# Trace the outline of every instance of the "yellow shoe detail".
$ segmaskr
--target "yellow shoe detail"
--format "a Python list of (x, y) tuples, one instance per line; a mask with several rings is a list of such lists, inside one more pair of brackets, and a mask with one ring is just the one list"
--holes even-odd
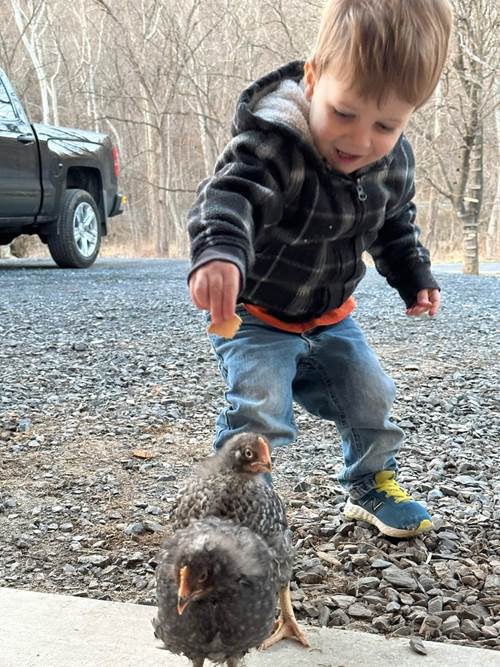
[(402, 489), (396, 481), (394, 471), (384, 470), (379, 472), (375, 476), (376, 490), (383, 492), (389, 497), (393, 498), (395, 503), (411, 500), (413, 500), (412, 496)]
[(415, 534), (418, 534), (428, 532), (432, 530), (433, 530), (433, 526), (432, 521), (428, 519), (423, 519), (420, 523), (415, 532)]

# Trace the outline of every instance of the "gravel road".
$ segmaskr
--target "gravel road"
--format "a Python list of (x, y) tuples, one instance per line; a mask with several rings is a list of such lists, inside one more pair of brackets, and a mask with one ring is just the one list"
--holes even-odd
[[(169, 512), (178, 487), (194, 462), (210, 453), (212, 425), (223, 400), (223, 388), (205, 336), (203, 316), (190, 305), (185, 282), (187, 262), (171, 260), (101, 260), (89, 271), (57, 270), (47, 261), (1, 261), (0, 271), (0, 585), (145, 604), (155, 604), (154, 575), (159, 545), (169, 525)], [(419, 636), (500, 650), (500, 441), (498, 423), (498, 276), (467, 277), (437, 269), (445, 302), (436, 321), (407, 319), (400, 297), (371, 269), (358, 290), (357, 318), (399, 389), (394, 418), (407, 432), (406, 446), (400, 458), (400, 479), (432, 512), (438, 530), (424, 537), (405, 541), (379, 537), (371, 526), (343, 521), (341, 514), (345, 499), (334, 476), (341, 462), (338, 436), (331, 425), (297, 411), (301, 433), (297, 443), (276, 453), (275, 480), (286, 502), (299, 549), (292, 595), (299, 619), (313, 625), (342, 626), (395, 636)]]

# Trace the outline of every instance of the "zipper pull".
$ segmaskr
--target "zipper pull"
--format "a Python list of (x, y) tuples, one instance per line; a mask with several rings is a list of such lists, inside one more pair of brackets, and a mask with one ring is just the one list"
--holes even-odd
[(359, 201), (364, 201), (367, 199), (367, 195), (362, 186), (360, 177), (358, 178), (356, 182), (356, 188)]

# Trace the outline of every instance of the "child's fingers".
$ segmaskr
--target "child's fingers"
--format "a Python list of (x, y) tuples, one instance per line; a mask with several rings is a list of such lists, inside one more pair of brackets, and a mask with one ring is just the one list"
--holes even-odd
[(229, 284), (225, 290), (224, 297), (222, 307), (222, 314), (223, 320), (229, 320), (235, 313), (236, 302), (238, 290), (236, 285)]
[(211, 318), (213, 324), (218, 324), (222, 322), (224, 318), (223, 315), (223, 309), (224, 285), (222, 276), (218, 273), (210, 276), (208, 283), (209, 298)]
[(427, 310), (431, 307), (431, 303), (429, 299), (429, 290), (425, 289), (427, 290), (420, 290), (417, 294), (416, 302), (416, 306), (423, 308)]
[(235, 312), (237, 298), (239, 293), (240, 277), (239, 269), (233, 264), (229, 264), (225, 267), (224, 278), (223, 314), (223, 320), (228, 320), (234, 316)]
[(430, 291), (429, 298), (431, 303), (431, 307), (429, 310), (429, 315), (432, 316), (436, 315), (439, 310), (440, 306), (440, 293), (438, 289), (434, 289)]
[(190, 294), (193, 302), (199, 309), (208, 310), (210, 306), (208, 288), (208, 282), (206, 273), (197, 271), (192, 277), (189, 283)]

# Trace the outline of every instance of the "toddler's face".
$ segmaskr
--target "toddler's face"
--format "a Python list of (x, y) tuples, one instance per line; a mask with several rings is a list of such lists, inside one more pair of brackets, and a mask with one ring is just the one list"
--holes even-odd
[(414, 107), (391, 93), (379, 107), (377, 101), (363, 98), (347, 83), (337, 78), (334, 68), (330, 67), (317, 79), (311, 63), (307, 61), (305, 69), (305, 94), (310, 103), (309, 125), (316, 148), (332, 167), (346, 174), (353, 172), (380, 159), (391, 151), (408, 122)]

